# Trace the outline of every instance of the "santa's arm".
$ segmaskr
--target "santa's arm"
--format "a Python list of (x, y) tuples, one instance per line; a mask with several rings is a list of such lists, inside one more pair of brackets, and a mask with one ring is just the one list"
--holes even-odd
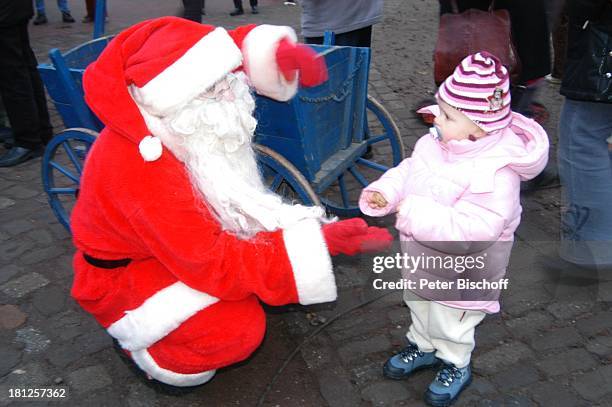
[(145, 244), (148, 251), (182, 282), (191, 288), (224, 300), (238, 300), (254, 294), (267, 304), (276, 305), (294, 303), (311, 304), (336, 300), (336, 287), (330, 258), (319, 222), (313, 218), (301, 221), (289, 228), (272, 232), (261, 232), (246, 241), (221, 229), (217, 221), (208, 214), (206, 208), (198, 208), (186, 202), (182, 204), (175, 201), (174, 205), (146, 205), (139, 210), (129, 219), (134, 230)]
[(297, 36), (292, 28), (287, 26), (265, 25), (250, 25), (237, 28), (229, 33), (242, 51), (244, 57), (243, 66), (253, 86), (258, 93), (280, 101), (286, 101), (292, 98), (297, 92), (298, 84), (307, 87), (319, 85), (327, 79), (327, 71), (324, 58), (318, 57), (315, 51), (307, 45), (297, 43)]

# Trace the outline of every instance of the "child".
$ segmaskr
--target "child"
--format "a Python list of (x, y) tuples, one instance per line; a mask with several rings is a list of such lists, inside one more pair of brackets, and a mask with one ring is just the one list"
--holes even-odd
[[(519, 184), (536, 176), (546, 166), (548, 155), (548, 138), (542, 127), (532, 120), (511, 111), (508, 72), (496, 57), (484, 51), (466, 57), (439, 89), (436, 97), (439, 105), (425, 108), (436, 116), (430, 134), (419, 139), (411, 156), (389, 171), (362, 192), (359, 205), (363, 213), (372, 216), (382, 216), (398, 211), (396, 226), (400, 233), (403, 251), (414, 257), (433, 251), (431, 241), (444, 248), (443, 242), (465, 242), (487, 247), (482, 253), (497, 248), (493, 255), (499, 260), (486, 272), (497, 277), (504, 277), (515, 230), (520, 222)], [(404, 298), (411, 312), (412, 324), (407, 332), (408, 346), (387, 361), (384, 367), (385, 376), (394, 379), (406, 378), (415, 370), (442, 364), (425, 395), (425, 402), (435, 406), (445, 406), (454, 401), (471, 380), (470, 357), (474, 347), (474, 330), (486, 314), (500, 311), (497, 297), (475, 301), (457, 301), (449, 297), (436, 297), (425, 291), (413, 292), (405, 289)], [(440, 255), (457, 257), (457, 251), (438, 249)], [(428, 270), (419, 269), (420, 275), (427, 275)]]

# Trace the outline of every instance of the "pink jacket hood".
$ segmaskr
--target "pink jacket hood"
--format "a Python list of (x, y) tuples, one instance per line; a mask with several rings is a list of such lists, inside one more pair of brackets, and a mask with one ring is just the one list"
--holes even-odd
[[(508, 128), (490, 134), (486, 137), (475, 142), (468, 140), (457, 141), (452, 140), (443, 146), (452, 154), (458, 156), (473, 156), (479, 154), (482, 149), (490, 148), (479, 160), (478, 168), (484, 170), (483, 176), (493, 177), (495, 172), (504, 167), (509, 167), (520, 176), (522, 181), (530, 180), (539, 174), (544, 168), (548, 162), (549, 140), (545, 131), (537, 122), (513, 111), (511, 123)], [(436, 104), (419, 110), (418, 113), (431, 113), (436, 117), (439, 113), (439, 108)], [(473, 185), (472, 192), (478, 192), (478, 186)], [(510, 137), (510, 132), (518, 137)], [(479, 180), (486, 184), (488, 180)]]

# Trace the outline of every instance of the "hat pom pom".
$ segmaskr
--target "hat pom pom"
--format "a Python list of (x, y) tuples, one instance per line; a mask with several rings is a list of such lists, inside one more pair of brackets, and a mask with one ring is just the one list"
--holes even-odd
[(144, 160), (148, 162), (153, 161), (159, 159), (162, 153), (162, 144), (160, 139), (149, 135), (144, 137), (139, 144), (139, 149), (140, 153)]

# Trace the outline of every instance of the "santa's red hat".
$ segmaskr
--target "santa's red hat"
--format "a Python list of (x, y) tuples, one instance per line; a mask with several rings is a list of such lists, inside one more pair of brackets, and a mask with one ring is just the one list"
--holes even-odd
[(104, 123), (127, 137), (139, 146), (140, 153), (146, 161), (153, 161), (160, 157), (162, 150), (161, 141), (152, 135), (142, 117), (141, 110), (153, 116), (163, 116), (175, 110), (212, 86), (231, 72), (243, 67), (258, 93), (280, 100), (289, 100), (297, 92), (297, 78), (288, 82), (277, 67), (275, 56), (277, 45), (283, 39), (296, 40), (296, 34), (290, 27), (263, 25), (251, 25), (238, 28), (229, 32), (222, 28), (201, 24), (175, 17), (164, 17), (143, 22), (125, 30), (114, 39), (95, 62), (87, 68), (84, 78), (84, 87), (86, 100), (92, 109)]

